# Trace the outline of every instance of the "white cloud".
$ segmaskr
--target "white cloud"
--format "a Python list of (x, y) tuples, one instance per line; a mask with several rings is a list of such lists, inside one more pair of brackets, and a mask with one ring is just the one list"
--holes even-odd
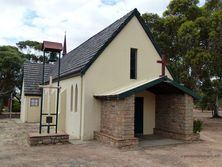
[(16, 42), (24, 40), (35, 40), (41, 42), (44, 40), (48, 40), (60, 42), (63, 42), (64, 32), (67, 31), (67, 43), (68, 51), (72, 49), (119, 18), (136, 7), (141, 12), (139, 13), (149, 12), (161, 14), (166, 8), (170, 0), (104, 0), (80, 0), (37, 0), (33, 1), (29, 0), (0, 0), (0, 24), (1, 22), (0, 31), (0, 45), (15, 45)]

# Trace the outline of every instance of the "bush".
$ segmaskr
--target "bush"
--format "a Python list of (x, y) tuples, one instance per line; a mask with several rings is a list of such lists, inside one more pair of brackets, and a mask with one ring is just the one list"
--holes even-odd
[(12, 112), (20, 112), (20, 103), (17, 101), (13, 101)]
[(198, 120), (194, 120), (193, 123), (193, 132), (195, 133), (199, 133), (203, 128), (203, 122), (202, 121), (197, 119)]

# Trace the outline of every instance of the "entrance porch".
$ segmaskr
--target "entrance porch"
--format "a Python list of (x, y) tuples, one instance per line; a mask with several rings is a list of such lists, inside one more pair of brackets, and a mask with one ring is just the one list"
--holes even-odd
[(101, 99), (102, 104), (101, 117), (101, 130), (95, 133), (95, 138), (100, 141), (110, 144), (117, 147), (123, 147), (127, 146), (138, 145), (138, 137), (145, 135), (151, 135), (153, 134), (159, 136), (173, 139), (188, 140), (192, 140), (197, 137), (193, 133), (193, 114), (192, 116), (194, 94), (189, 90), (179, 85), (174, 85), (175, 83), (167, 78), (165, 77), (134, 86), (124, 90), (115, 91), (115, 93), (108, 93), (105, 95), (98, 95), (94, 97)]

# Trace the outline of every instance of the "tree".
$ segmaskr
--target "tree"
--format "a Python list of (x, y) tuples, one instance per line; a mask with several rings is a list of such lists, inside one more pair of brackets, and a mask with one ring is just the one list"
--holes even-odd
[(22, 77), (21, 76), (21, 68), (23, 61), (21, 54), (16, 47), (10, 46), (0, 46), (0, 102), (0, 107), (2, 107), (2, 104), (5, 98), (6, 100), (15, 89), (17, 86), (17, 88), (21, 88)]
[(39, 50), (40, 52), (42, 45), (42, 44), (36, 41), (33, 41), (27, 40), (25, 41), (21, 41), (16, 44), (19, 49), (32, 49)]
[[(222, 54), (221, 56), (222, 50), (222, 2), (220, 1), (212, 0), (214, 1), (209, 1), (206, 6), (206, 9), (209, 13), (209, 9), (211, 12), (212, 10), (211, 15), (208, 15), (209, 21), (209, 39), (208, 37), (209, 42), (208, 46), (209, 52), (210, 52), (212, 57), (212, 61), (210, 65), (210, 73), (212, 85), (214, 92), (213, 100), (214, 99), (215, 99), (213, 112), (213, 116), (215, 117), (219, 117), (218, 111), (219, 105), (219, 100), (222, 96)], [(212, 6), (217, 5), (214, 7)]]
[[(43, 62), (42, 47), (42, 43), (35, 41), (25, 40), (27, 41), (21, 41), (17, 43), (16, 44), (19, 49), (22, 53), (24, 58), (30, 61), (39, 63), (42, 62)], [(46, 53), (45, 61), (48, 63), (57, 61), (58, 57), (58, 55), (56, 53), (52, 52), (48, 53)]]
[(35, 41), (25, 40), (27, 41), (21, 41), (17, 43), (16, 44), (19, 50), (22, 54), (24, 58), (30, 61), (35, 62), (42, 62), (43, 58), (42, 59), (41, 51), (42, 43)]
[(177, 80), (185, 84), (186, 86), (199, 92), (203, 97), (200, 103), (202, 107), (209, 107), (214, 111), (213, 116), (218, 118), (218, 101), (222, 96), (222, 59), (221, 55), (222, 51), (222, 2), (219, 0), (207, 0), (203, 6), (199, 7), (198, 4), (199, 0), (172, 0), (161, 18), (155, 14), (146, 13), (142, 15), (146, 22), (150, 27), (155, 39), (160, 47), (161, 52), (168, 55), (171, 67), (173, 70)]

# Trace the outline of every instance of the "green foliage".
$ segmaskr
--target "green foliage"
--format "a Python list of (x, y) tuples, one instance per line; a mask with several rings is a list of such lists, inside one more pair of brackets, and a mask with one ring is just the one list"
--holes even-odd
[(192, 19), (191, 20), (196, 18), (200, 14), (200, 10), (197, 5), (199, 1), (200, 0), (172, 0), (168, 6), (167, 9), (164, 13), (165, 16), (170, 15), (175, 15), (188, 18), (188, 19)]
[(199, 0), (172, 0), (168, 6), (162, 17), (155, 14), (148, 13), (142, 15), (146, 22), (150, 27), (155, 39), (159, 46), (162, 53), (168, 55), (170, 66), (174, 73), (175, 77), (179, 82), (183, 83), (188, 87), (198, 92), (203, 96), (201, 102), (197, 103), (203, 107), (208, 107), (213, 109), (218, 100), (215, 100), (222, 97), (222, 54), (222, 0), (207, 0), (203, 6), (199, 7), (198, 4)]
[(12, 112), (20, 112), (20, 106), (21, 104), (17, 101), (13, 101), (12, 110)]
[(26, 49), (30, 48), (41, 51), (42, 44), (36, 41), (32, 41), (29, 40), (25, 41), (21, 41), (16, 44), (19, 49)]
[(194, 120), (193, 123), (193, 131), (194, 133), (198, 133), (202, 131), (203, 127), (203, 122), (202, 121), (197, 119), (198, 120)]
[(19, 86), (20, 84), (21, 86), (21, 68), (23, 61), (21, 54), (16, 47), (8, 46), (0, 46), (0, 95), (1, 97), (8, 96), (14, 89), (14, 88)]
[(4, 107), (3, 104), (3, 102), (9, 98), (11, 91), (12, 93), (15, 89), (16, 88), (21, 88), (22, 78), (22, 74), (21, 67), (23, 63), (24, 59), (22, 58), (21, 54), (16, 47), (10, 46), (0, 46), (0, 104), (0, 110)]
[(33, 62), (41, 62), (43, 61), (42, 56), (40, 56), (42, 45), (42, 43), (35, 41), (25, 40), (27, 41), (21, 41), (17, 43), (16, 44), (19, 49), (22, 52), (22, 56), (26, 59)]

